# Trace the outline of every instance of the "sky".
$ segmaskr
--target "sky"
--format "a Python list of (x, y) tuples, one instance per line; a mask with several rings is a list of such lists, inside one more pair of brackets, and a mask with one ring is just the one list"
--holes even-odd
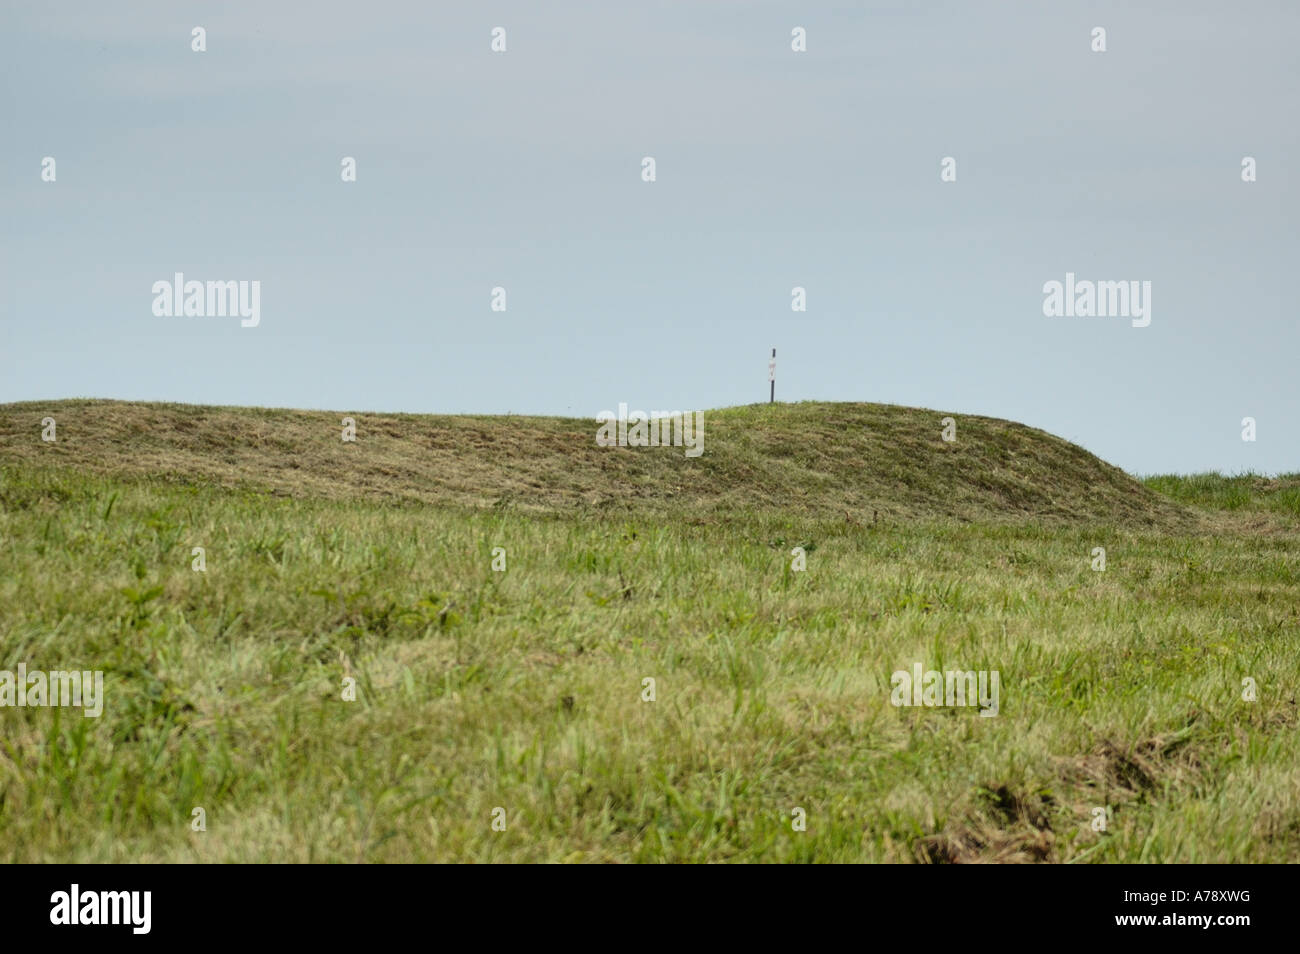
[[(1296, 312), (1300, 5), (1282, 2), (804, 2), (384, 2), (96, 3), (0, 4), (0, 402), (85, 397), (386, 412), (555, 414), (592, 418), (603, 409), (707, 409), (768, 400), (768, 355), (777, 348), (777, 399), (882, 402), (1013, 419), (1063, 436), (1131, 472), (1300, 472), (1300, 340)], [(260, 320), (154, 315), (154, 284), (180, 272), (190, 281), (260, 281)], [(1044, 284), (1079, 280), (1151, 282), (1150, 322), (1044, 315)], [(806, 311), (792, 311), (792, 288), (806, 288)], [(342, 181), (343, 157), (356, 159), (356, 181)], [(1242, 181), (1242, 158), (1255, 159), (1256, 181)], [(943, 159), (955, 159), (956, 181), (942, 181)], [(206, 51), (192, 50), (194, 27), (206, 31)], [(505, 52), (492, 50), (494, 27), (505, 29)], [(796, 27), (806, 31), (806, 52), (791, 49)], [(643, 157), (655, 158), (655, 181), (643, 180)], [(1245, 417), (1255, 418), (1256, 440), (1242, 440)], [(492, 310), (495, 287), (505, 288), (505, 311)]]

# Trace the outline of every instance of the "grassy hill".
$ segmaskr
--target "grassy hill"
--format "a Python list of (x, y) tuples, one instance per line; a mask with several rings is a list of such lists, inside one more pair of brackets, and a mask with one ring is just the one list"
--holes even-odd
[[(99, 719), (72, 708), (0, 707), (0, 861), (471, 861), (1300, 862), (1300, 653), (1300, 521), (1292, 478), (1131, 478), (1066, 442), (1012, 423), (957, 415), (957, 442), (940, 441), (940, 412), (860, 404), (761, 405), (706, 413), (704, 456), (688, 460), (679, 448), (597, 448), (593, 420), (356, 414), (357, 443), (340, 441), (340, 414), (72, 401), (0, 406), (0, 670), (103, 670), (106, 699)], [(1000, 673), (997, 716), (969, 706), (895, 706), (893, 679), (914, 668)], [(57, 419), (58, 443), (39, 440), (44, 416)]]
[[(1040, 430), (993, 418), (958, 416), (955, 442), (941, 440), (943, 413), (888, 405), (812, 403), (750, 406), (705, 412), (704, 454), (689, 460), (681, 448), (597, 447), (595, 420), (510, 416), (447, 416), (337, 413), (76, 400), (0, 405), (0, 451), (6, 461), (74, 468), (82, 472), (250, 487), (299, 497), (393, 499), (469, 507), (508, 506), (531, 512), (569, 513), (591, 508), (671, 512), (693, 516), (740, 514), (753, 510), (852, 519), (951, 517), (1001, 522), (1030, 520), (1098, 521), (1137, 526), (1175, 526), (1187, 521), (1182, 508), (1084, 450)], [(58, 443), (40, 442), (40, 421), (48, 416), (56, 419)], [(356, 442), (341, 440), (343, 416), (357, 421)]]

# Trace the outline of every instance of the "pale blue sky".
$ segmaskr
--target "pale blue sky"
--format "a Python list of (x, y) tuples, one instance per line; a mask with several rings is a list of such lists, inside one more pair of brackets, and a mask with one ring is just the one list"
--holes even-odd
[[(0, 16), (1, 402), (79, 396), (382, 411), (570, 414), (589, 417), (608, 407), (701, 409), (766, 400), (768, 352), (778, 348), (778, 398), (882, 401), (1017, 419), (1072, 439), (1129, 471), (1300, 470), (1296, 275), (1300, 6), (1283, 2), (1131, 3), (396, 2), (214, 3), (4, 4)], [(262, 281), (262, 322), (153, 317), (151, 285), (179, 270), (189, 278)], [(1152, 281), (1152, 324), (1043, 317), (1043, 282), (1079, 278)], [(489, 51), (491, 27), (507, 28), (508, 53)], [(792, 286), (808, 288), (808, 312), (790, 312)], [(358, 182), (340, 182), (341, 157), (357, 157)], [(958, 182), (939, 182), (940, 159), (957, 158)], [(508, 288), (508, 312), (489, 310), (494, 285)], [(808, 53), (790, 51), (792, 27), (808, 29)], [(640, 181), (642, 156), (657, 158), (658, 182)], [(57, 183), (40, 181), (41, 157), (57, 158)], [(1107, 28), (1108, 52), (1090, 52), (1092, 27)], [(1240, 441), (1242, 417), (1258, 419), (1258, 442)], [(190, 51), (190, 30), (206, 27), (208, 52)], [(1258, 182), (1240, 181), (1245, 155), (1258, 159)]]

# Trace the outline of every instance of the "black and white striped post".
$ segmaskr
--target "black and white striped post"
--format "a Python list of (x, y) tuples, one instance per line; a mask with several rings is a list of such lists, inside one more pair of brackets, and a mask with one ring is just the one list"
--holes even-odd
[(770, 401), (770, 403), (774, 403), (775, 373), (775, 361), (776, 349), (773, 347), (771, 358), (769, 362)]

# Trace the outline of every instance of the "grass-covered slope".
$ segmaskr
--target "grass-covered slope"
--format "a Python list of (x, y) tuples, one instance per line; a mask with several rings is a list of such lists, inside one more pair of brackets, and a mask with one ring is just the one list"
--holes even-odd
[[(74, 709), (0, 707), (0, 861), (1300, 861), (1299, 538), (1294, 514), (1238, 508), (1195, 518), (1087, 454), (1034, 430), (958, 416), (958, 443), (941, 443), (937, 413), (862, 405), (804, 405), (738, 409), (707, 415), (705, 456), (687, 461), (679, 450), (595, 448), (593, 423), (501, 418), (357, 417), (358, 444), (339, 441), (337, 415), (72, 402), (0, 408), (0, 669), (103, 669), (104, 715), (89, 720)], [(913, 667), (1000, 672), (1000, 712), (891, 705), (891, 674)], [(39, 443), (42, 416), (57, 418), (59, 444)]]
[[(704, 412), (704, 453), (689, 460), (682, 449), (597, 447), (595, 420), (509, 416), (444, 416), (318, 412), (73, 400), (0, 405), (0, 463), (42, 463), (120, 477), (148, 476), (267, 489), (282, 494), (340, 499), (397, 498), (436, 504), (510, 507), (528, 511), (570, 512), (587, 508), (654, 509), (694, 516), (768, 510), (860, 520), (943, 517), (1001, 521), (1035, 518), (1155, 526), (1179, 522), (1181, 509), (1093, 455), (1050, 434), (1007, 421), (957, 414), (955, 442), (941, 439), (943, 413), (888, 405), (810, 403), (751, 406)], [(41, 420), (55, 418), (58, 442), (41, 442)], [(347, 415), (356, 419), (356, 442), (343, 442), (341, 420)]]

